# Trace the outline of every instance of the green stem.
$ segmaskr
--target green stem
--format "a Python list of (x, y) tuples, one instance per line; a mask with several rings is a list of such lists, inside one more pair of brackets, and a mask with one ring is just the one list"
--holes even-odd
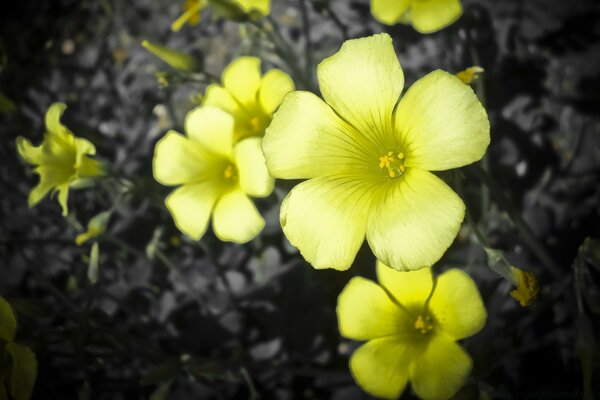
[(507, 211), (514, 225), (517, 229), (530, 249), (542, 263), (552, 275), (556, 279), (561, 279), (563, 274), (559, 265), (555, 263), (551, 255), (547, 252), (545, 248), (534, 235), (530, 228), (512, 204), (499, 185), (491, 176), (488, 172), (476, 165), (467, 169), (488, 187), (491, 193), (499, 204)]

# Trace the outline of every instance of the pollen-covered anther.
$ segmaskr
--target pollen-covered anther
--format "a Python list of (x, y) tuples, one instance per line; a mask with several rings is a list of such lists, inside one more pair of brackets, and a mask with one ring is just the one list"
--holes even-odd
[(234, 179), (236, 175), (236, 172), (234, 166), (231, 164), (229, 164), (225, 169), (223, 173), (224, 177), (227, 179)]
[(434, 327), (433, 321), (431, 317), (426, 315), (427, 316), (419, 315), (416, 319), (414, 325), (415, 330), (424, 335), (432, 331)]
[(390, 178), (394, 178), (400, 176), (405, 172), (406, 168), (404, 165), (404, 161), (405, 155), (401, 152), (396, 154), (390, 150), (386, 155), (379, 157), (379, 167), (381, 170), (386, 169)]

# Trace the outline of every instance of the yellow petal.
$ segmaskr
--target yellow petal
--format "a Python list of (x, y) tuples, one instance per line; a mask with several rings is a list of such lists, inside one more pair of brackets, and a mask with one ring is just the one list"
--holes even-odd
[(489, 130), (489, 123), (486, 112), (471, 88), (452, 75), (444, 71), (437, 70), (420, 79), (408, 90), (399, 103), (395, 118), (398, 133), (405, 145), (405, 166), (429, 170), (444, 170), (463, 166), (477, 161), (483, 157), (490, 141)]
[(199, 240), (206, 231), (212, 210), (216, 202), (223, 192), (223, 188), (214, 182), (209, 181), (199, 183), (181, 186), (175, 190), (166, 198), (165, 203), (171, 214), (177, 227), (183, 232), (195, 240)]
[(486, 71), (481, 67), (479, 66), (471, 66), (473, 67), (466, 68), (466, 69), (456, 73), (455, 76), (460, 79), (463, 83), (467, 84), (471, 84), (471, 83), (479, 78), (480, 74), (481, 74)]
[(377, 260), (377, 276), (379, 283), (387, 289), (396, 299), (399, 303), (406, 307), (413, 305), (418, 305), (423, 306), (430, 294), (432, 289), (433, 283), (431, 268), (425, 268), (415, 271), (399, 271), (389, 267)]
[(398, 22), (401, 18), (408, 10), (411, 4), (411, 0), (371, 0), (371, 12), (376, 19), (381, 22), (388, 25), (392, 25)]
[(418, 396), (424, 399), (438, 399), (442, 400), (451, 398), (465, 382), (469, 375), (472, 365), (472, 361), (469, 355), (456, 343), (444, 335), (437, 334), (432, 336), (425, 350), (420, 356), (415, 358), (410, 367), (410, 379), (412, 388)]
[(285, 235), (291, 244), (299, 249), (304, 258), (315, 268), (319, 269), (330, 268), (345, 270), (350, 267), (364, 239), (367, 221), (367, 215), (371, 202), (372, 185), (368, 182), (358, 181), (352, 178), (338, 177), (315, 178), (297, 185), (285, 198), (281, 207), (280, 221)]
[(234, 0), (245, 12), (249, 12), (254, 10), (258, 12), (264, 16), (269, 15), (270, 11), (270, 0)]
[(257, 96), (261, 81), (260, 64), (260, 59), (253, 57), (240, 57), (227, 66), (223, 73), (222, 77), (224, 86), (229, 92), (242, 106), (248, 110), (255, 109), (258, 100)]
[(41, 180), (30, 192), (28, 198), (28, 204), (30, 208), (31, 208), (38, 204), (48, 193), (52, 189), (52, 185)]
[(233, 190), (224, 194), (217, 203), (214, 211), (213, 224), (213, 228), (215, 233), (220, 240), (240, 243), (244, 243), (249, 241), (258, 235), (263, 228), (265, 223), (263, 219), (251, 200), (240, 190)]
[(452, 269), (438, 276), (436, 286), (433, 294), (430, 300), (429, 307), (441, 329), (448, 335), (455, 340), (459, 340), (473, 335), (482, 329), (485, 324), (487, 316), (485, 307), (477, 287), (475, 283), (471, 277), (463, 271), (458, 269)]
[(61, 207), (62, 211), (62, 216), (65, 217), (68, 215), (68, 183), (66, 183), (56, 187), (58, 194), (58, 201)]
[(261, 138), (248, 138), (241, 141), (235, 146), (234, 151), (235, 158), (238, 170), (240, 186), (246, 194), (255, 197), (266, 197), (272, 193), (274, 186), (274, 180), (269, 174), (267, 170), (263, 153), (261, 147)]
[(263, 139), (263, 148), (269, 172), (276, 178), (296, 179), (339, 174), (353, 170), (364, 168), (365, 163), (375, 163), (379, 154), (368, 155), (364, 149), (368, 142), (335, 114), (331, 108), (315, 95), (309, 92), (297, 91), (287, 95), (276, 113)]
[(102, 164), (98, 161), (85, 156), (81, 159), (81, 164), (78, 171), (78, 177), (83, 179), (88, 178), (99, 176), (105, 174), (105, 169)]
[(373, 204), (373, 212), (369, 219), (367, 234), (367, 240), (376, 257), (388, 266), (400, 270), (415, 270), (430, 266), (437, 262), (454, 240), (463, 221), (465, 206), (461, 199), (442, 181), (434, 175), (426, 171), (410, 168), (404, 174), (399, 181), (380, 192)]
[(65, 126), (61, 124), (60, 119), (64, 111), (68, 107), (63, 103), (58, 102), (52, 104), (48, 109), (46, 113), (45, 120), (46, 128), (48, 132), (57, 133), (63, 133), (67, 130)]
[(226, 112), (216, 107), (201, 107), (196, 108), (188, 113), (185, 122), (185, 129), (188, 136), (193, 140), (201, 144), (205, 148), (213, 153), (218, 154), (230, 159), (232, 158), (234, 126), (234, 122), (233, 117)]
[(240, 106), (232, 96), (228, 90), (217, 84), (212, 84), (207, 87), (205, 96), (202, 104), (206, 106), (211, 106), (223, 109), (235, 117), (248, 115), (240, 108)]
[(294, 90), (294, 84), (289, 75), (278, 69), (272, 69), (265, 74), (262, 78), (259, 93), (259, 101), (265, 114), (270, 115), (278, 108), (286, 94)]
[(346, 286), (338, 297), (337, 308), (337, 315), (340, 334), (347, 338), (357, 340), (367, 340), (397, 334), (401, 326), (406, 326), (406, 314), (393, 303), (383, 289), (372, 281), (359, 277), (354, 277)]
[(40, 164), (43, 159), (42, 146), (34, 147), (28, 139), (20, 136), (16, 140), (17, 150), (20, 156), (27, 162), (31, 164)]
[(318, 67), (318, 77), (320, 89), (326, 102), (343, 118), (351, 124), (359, 132), (374, 143), (384, 146), (384, 151), (389, 150), (393, 140), (392, 114), (404, 84), (403, 72), (393, 47), (391, 37), (386, 34), (378, 34), (373, 36), (345, 41), (337, 53), (321, 62)]
[(357, 384), (366, 392), (377, 397), (389, 399), (398, 398), (405, 388), (409, 377), (409, 364), (414, 352), (409, 341), (405, 341), (395, 335), (372, 340), (357, 349), (350, 359), (350, 370)]
[(441, 29), (455, 22), (462, 15), (462, 7), (459, 0), (430, 0), (426, 1), (413, 1), (411, 14), (412, 24), (415, 29), (421, 33), (430, 33)]
[(156, 143), (153, 161), (153, 174), (155, 179), (160, 183), (164, 185), (174, 185), (197, 182), (202, 179), (204, 172), (207, 167), (207, 160), (209, 156), (205, 150), (198, 143), (187, 138), (174, 131), (170, 131)]

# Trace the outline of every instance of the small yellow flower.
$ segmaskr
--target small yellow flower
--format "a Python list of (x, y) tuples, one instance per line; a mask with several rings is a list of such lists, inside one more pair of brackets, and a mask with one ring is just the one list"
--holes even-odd
[(243, 243), (252, 239), (263, 229), (264, 221), (249, 197), (266, 197), (273, 191), (274, 181), (267, 172), (263, 155), (260, 146), (261, 138), (250, 138), (234, 143), (234, 118), (223, 110), (213, 107), (198, 107), (189, 113), (185, 122), (186, 137), (174, 131), (168, 132), (156, 145), (153, 163), (154, 177), (159, 183), (170, 186), (180, 186), (167, 197), (165, 202), (178, 228), (193, 239), (199, 240), (206, 231), (211, 214), (213, 215), (213, 230), (220, 240)]
[(537, 296), (539, 292), (539, 288), (536, 276), (531, 272), (524, 271), (519, 268), (511, 266), (513, 281), (516, 285), (516, 289), (512, 290), (510, 294), (513, 298), (517, 300), (522, 307), (529, 306)]
[(456, 341), (474, 335), (484, 327), (487, 316), (485, 307), (475, 283), (466, 273), (457, 269), (452, 269), (440, 275), (434, 282), (430, 268), (409, 272), (396, 271), (378, 262), (377, 269), (379, 285), (361, 277), (354, 277), (338, 297), (337, 312), (340, 334), (346, 338), (368, 342), (356, 350), (350, 360), (350, 370), (355, 380), (362, 389), (375, 396), (383, 398), (396, 398), (400, 396), (409, 382), (417, 396), (426, 399), (447, 399), (453, 396), (464, 383), (470, 372), (473, 363), (470, 357)]
[(489, 145), (489, 122), (485, 111), (471, 88), (449, 73), (437, 70), (418, 80), (398, 102), (404, 84), (403, 73), (388, 34), (346, 41), (339, 52), (321, 62), (318, 68), (319, 87), (326, 103), (312, 93), (297, 91), (286, 96), (263, 138), (263, 148), (269, 172), (276, 178), (309, 180), (296, 185), (282, 203), (280, 218), (285, 236), (315, 268), (333, 268), (341, 270), (349, 268), (365, 238), (378, 259), (397, 270), (413, 270), (434, 264), (453, 242), (464, 218), (464, 203), (444, 182), (431, 172), (460, 167), (479, 160)]
[(462, 15), (462, 7), (459, 0), (371, 0), (371, 11), (374, 17), (382, 23), (389, 25), (393, 25), (397, 23), (410, 24), (420, 33), (431, 33), (439, 30), (455, 22)]
[(77, 245), (81, 245), (87, 241), (95, 238), (101, 235), (106, 231), (106, 227), (110, 218), (112, 211), (104, 211), (91, 218), (87, 225), (87, 229), (84, 233), (78, 234), (75, 240)]
[(293, 82), (287, 74), (278, 69), (272, 69), (262, 76), (260, 70), (260, 59), (253, 57), (240, 57), (227, 66), (222, 75), (223, 85), (213, 84), (207, 88), (204, 105), (218, 107), (226, 111), (235, 118), (235, 133), (234, 142), (249, 137), (262, 137), (271, 120), (273, 113), (279, 106), (284, 96), (295, 89)]
[(474, 81), (478, 79), (481, 74), (485, 71), (482, 67), (478, 66), (473, 66), (466, 69), (455, 74), (462, 82), (466, 84), (470, 84)]
[(49, 191), (58, 192), (58, 200), (62, 208), (62, 216), (68, 215), (67, 200), (69, 187), (84, 186), (90, 179), (104, 174), (103, 169), (99, 162), (89, 157), (95, 155), (95, 146), (86, 139), (75, 137), (71, 131), (60, 123), (60, 118), (67, 106), (63, 103), (54, 103), (47, 110), (45, 122), (47, 131), (44, 136), (44, 140), (41, 145), (37, 147), (33, 146), (29, 140), (21, 136), (16, 139), (18, 153), (26, 162), (36, 166), (34, 170), (40, 177), (40, 182), (29, 194), (29, 206), (34, 207)]

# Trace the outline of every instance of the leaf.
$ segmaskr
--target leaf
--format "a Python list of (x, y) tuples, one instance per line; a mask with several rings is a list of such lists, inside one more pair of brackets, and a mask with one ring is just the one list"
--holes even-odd
[(12, 309), (10, 305), (4, 298), (0, 296), (0, 338), (8, 342), (12, 342), (15, 336), (17, 325), (16, 319)]
[(164, 383), (159, 386), (153, 391), (149, 397), (149, 400), (166, 400), (169, 393), (172, 382), (173, 381), (169, 381)]
[(144, 386), (157, 384), (163, 382), (173, 379), (178, 373), (180, 364), (178, 360), (171, 360), (164, 363), (151, 367), (142, 377), (140, 381), (140, 385)]
[(97, 242), (94, 242), (91, 249), (89, 264), (87, 274), (88, 279), (92, 284), (96, 284), (98, 280), (99, 262), (99, 246)]
[(27, 400), (31, 398), (35, 384), (37, 373), (37, 360), (35, 354), (27, 347), (12, 342), (7, 344), (6, 348), (12, 359), (12, 365), (9, 384), (10, 394), (15, 400)]

